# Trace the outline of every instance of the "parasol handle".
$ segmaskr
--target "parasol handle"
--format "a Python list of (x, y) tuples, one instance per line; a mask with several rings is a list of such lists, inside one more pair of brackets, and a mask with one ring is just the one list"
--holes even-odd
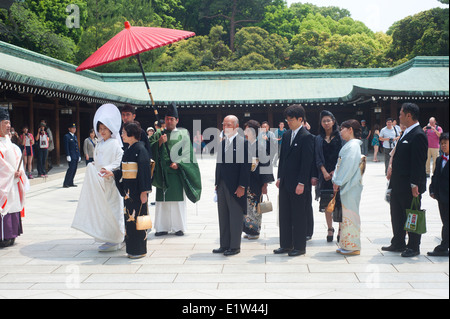
[(141, 71), (142, 72), (149, 96), (151, 100), (153, 109), (154, 109), (155, 114), (158, 120), (159, 118), (158, 113), (156, 109), (153, 107), (155, 104), (150, 88), (147, 80), (139, 54), (136, 55)]

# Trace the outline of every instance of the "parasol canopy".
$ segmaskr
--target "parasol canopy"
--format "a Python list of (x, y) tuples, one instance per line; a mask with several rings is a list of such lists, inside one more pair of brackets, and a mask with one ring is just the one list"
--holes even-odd
[(125, 29), (120, 32), (101, 47), (88, 58), (83, 63), (77, 67), (76, 71), (80, 71), (93, 68), (129, 57), (173, 43), (196, 35), (194, 32), (172, 29), (152, 27), (132, 27), (128, 21), (125, 24)]
[[(174, 29), (151, 27), (132, 27), (128, 21), (125, 21), (125, 28), (106, 43), (95, 52), (80, 65), (76, 69), (77, 72), (96, 67), (129, 57), (136, 56), (153, 106), (155, 105), (142, 64), (139, 54), (148, 51), (185, 39), (196, 35), (194, 32)], [(155, 115), (159, 121), (159, 118), (157, 110), (153, 107)]]

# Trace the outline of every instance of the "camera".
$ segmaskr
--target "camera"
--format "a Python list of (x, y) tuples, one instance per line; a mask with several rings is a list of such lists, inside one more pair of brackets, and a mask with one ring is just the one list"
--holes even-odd
[(431, 126), (427, 125), (429, 126), (426, 126), (426, 129), (431, 129)]

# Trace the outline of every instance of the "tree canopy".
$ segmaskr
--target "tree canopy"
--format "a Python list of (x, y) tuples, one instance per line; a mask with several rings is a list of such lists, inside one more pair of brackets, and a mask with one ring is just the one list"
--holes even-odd
[[(20, 46), (73, 64), (80, 64), (95, 51), (123, 28), (123, 23), (127, 21), (136, 26), (156, 26), (194, 31), (197, 36), (166, 47), (144, 53), (141, 57), (146, 71), (173, 72), (188, 71), (263, 70), (321, 68), (368, 68), (391, 67), (419, 55), (449, 55), (449, 9), (435, 8), (395, 22), (388, 31), (375, 33), (362, 22), (354, 20), (347, 9), (332, 6), (322, 7), (300, 2), (288, 6), (286, 0), (65, 0), (18, 0), (8, 9), (0, 9), (0, 40)], [(139, 72), (138, 65), (130, 58), (96, 68), (100, 72)], [(67, 19), (74, 15), (79, 23), (77, 27), (67, 25)], [(449, 0), (435, 0), (447, 5)], [(74, 5), (78, 11), (71, 11)]]

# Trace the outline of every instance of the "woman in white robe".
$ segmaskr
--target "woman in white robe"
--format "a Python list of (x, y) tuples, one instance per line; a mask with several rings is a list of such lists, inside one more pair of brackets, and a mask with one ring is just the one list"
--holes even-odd
[(120, 167), (123, 154), (121, 138), (120, 139), (121, 114), (115, 105), (109, 104), (105, 104), (98, 109), (94, 118), (94, 129), (99, 140), (94, 152), (94, 162), (89, 164), (86, 169), (85, 177), (72, 227), (94, 237), (97, 241), (106, 242), (99, 247), (99, 251), (113, 251), (121, 248), (121, 244), (124, 242), (125, 231), (123, 211), (123, 200), (115, 184), (114, 178), (102, 176), (106, 170), (112, 171)]
[(340, 150), (338, 161), (332, 180), (334, 191), (340, 191), (340, 196), (342, 207), (342, 221), (340, 224), (340, 231), (339, 248), (336, 252), (345, 255), (359, 255), (361, 249), (360, 230), (361, 224), (359, 212), (359, 208), (362, 190), (362, 174), (360, 166), (361, 160), (361, 151), (360, 146), (362, 143), (359, 139), (361, 132), (361, 127), (358, 121), (354, 120), (349, 120), (341, 123), (341, 136), (347, 142)]

